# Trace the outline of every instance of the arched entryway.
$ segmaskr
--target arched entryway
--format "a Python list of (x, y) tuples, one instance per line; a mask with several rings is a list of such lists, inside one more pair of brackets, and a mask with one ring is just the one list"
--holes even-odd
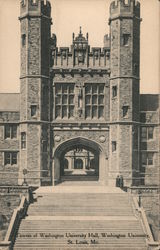
[[(108, 162), (104, 152), (100, 145), (96, 142), (85, 138), (77, 137), (79, 138), (74, 138), (66, 141), (57, 146), (54, 152), (52, 172), (53, 184), (60, 182), (67, 178), (66, 176), (72, 176), (72, 180), (95, 180), (106, 183), (107, 177)], [(80, 176), (80, 178), (77, 177)]]

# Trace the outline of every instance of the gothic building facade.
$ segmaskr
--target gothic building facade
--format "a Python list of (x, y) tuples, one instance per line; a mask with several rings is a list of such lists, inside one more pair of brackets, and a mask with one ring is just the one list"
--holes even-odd
[(134, 0), (119, 0), (111, 3), (109, 20), (110, 34), (104, 36), (104, 47), (90, 47), (88, 35), (83, 36), (81, 28), (78, 35), (73, 34), (71, 47), (57, 47), (57, 39), (55, 34), (51, 35), (51, 6), (49, 1), (37, 0), (22, 0), (20, 8), (21, 46), (20, 94), (0, 94), (0, 174), (1, 184), (16, 185), (22, 185), (24, 181), (33, 186), (54, 185), (66, 178), (77, 178), (98, 181), (100, 185), (106, 185), (115, 186), (117, 175), (123, 176), (125, 186), (140, 185), (157, 185), (159, 178), (158, 128), (159, 116), (158, 105), (159, 95), (140, 95), (140, 3)]

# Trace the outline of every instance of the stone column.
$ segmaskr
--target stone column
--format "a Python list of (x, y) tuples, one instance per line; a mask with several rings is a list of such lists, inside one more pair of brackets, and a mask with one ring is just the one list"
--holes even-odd
[(102, 185), (106, 186), (104, 185), (107, 185), (108, 181), (108, 172), (107, 174), (108, 170), (108, 159), (101, 151), (99, 158), (99, 181)]

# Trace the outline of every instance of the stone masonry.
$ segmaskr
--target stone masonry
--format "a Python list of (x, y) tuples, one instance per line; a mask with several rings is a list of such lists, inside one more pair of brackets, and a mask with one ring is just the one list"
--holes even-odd
[[(115, 186), (117, 174), (123, 176), (125, 186), (140, 185), (158, 185), (159, 173), (158, 165), (159, 159), (158, 137), (159, 131), (159, 114), (158, 107), (159, 95), (141, 95), (139, 90), (140, 84), (140, 3), (134, 0), (123, 1), (119, 0), (111, 3), (109, 20), (110, 34), (105, 36), (104, 48), (96, 47), (91, 48), (88, 41), (89, 34), (83, 35), (81, 27), (77, 36), (73, 33), (72, 47), (57, 47), (57, 38), (55, 34), (51, 35), (51, 6), (49, 1), (37, 0), (21, 1), (20, 10), (21, 43), (20, 94), (14, 95), (14, 102), (12, 94), (0, 94), (0, 175), (1, 185), (22, 185), (25, 179), (30, 186), (53, 185), (61, 178), (62, 159), (68, 151), (81, 147), (98, 155), (99, 163), (99, 180), (101, 184)], [(17, 132), (13, 135), (12, 126), (16, 124)]]

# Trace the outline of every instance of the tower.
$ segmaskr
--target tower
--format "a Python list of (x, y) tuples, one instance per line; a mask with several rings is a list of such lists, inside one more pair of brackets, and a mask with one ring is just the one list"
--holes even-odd
[(111, 3), (110, 8), (110, 16), (109, 23), (110, 27), (111, 45), (110, 68), (111, 68), (110, 83), (110, 120), (111, 124), (110, 129), (110, 168), (113, 168), (113, 179), (117, 174), (123, 175), (126, 185), (132, 185), (132, 179), (138, 175), (139, 167), (139, 156), (138, 152), (139, 144), (139, 101), (139, 67), (140, 59), (139, 61), (140, 45), (140, 4), (134, 0), (119, 0)]
[(50, 160), (50, 124), (49, 126), (50, 117), (50, 53), (49, 49), (51, 21), (51, 7), (49, 1), (37, 0), (22, 0), (20, 8), (21, 38), (21, 61), (20, 84), (20, 138), (21, 141), (20, 146), (20, 158), (19, 181), (20, 185), (23, 181), (23, 174), (25, 171), (27, 183), (31, 185), (39, 185), (49, 176)]

